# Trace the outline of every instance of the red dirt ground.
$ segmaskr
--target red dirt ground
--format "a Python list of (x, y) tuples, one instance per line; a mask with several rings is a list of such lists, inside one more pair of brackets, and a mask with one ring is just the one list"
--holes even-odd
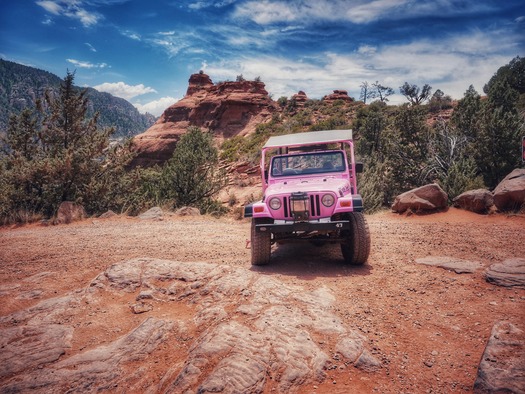
[[(508, 320), (523, 327), (525, 322), (525, 290), (499, 287), (486, 282), (483, 276), (485, 268), (508, 258), (525, 257), (525, 216), (499, 214), (484, 216), (451, 208), (447, 212), (421, 216), (402, 216), (387, 212), (367, 216), (372, 238), (372, 250), (368, 263), (361, 267), (344, 266), (338, 245), (315, 246), (301, 244), (274, 246), (271, 265), (252, 269), (250, 262), (250, 250), (245, 248), (249, 237), (249, 222), (224, 218), (168, 216), (161, 221), (149, 221), (136, 218), (88, 219), (68, 225), (44, 226), (38, 224), (0, 228), (0, 316), (34, 305), (42, 300), (84, 288), (101, 272), (114, 263), (140, 257), (185, 261), (203, 261), (240, 267), (312, 290), (324, 285), (333, 291), (337, 301), (335, 312), (349, 326), (363, 333), (369, 340), (368, 347), (383, 366), (376, 372), (364, 372), (352, 367), (330, 369), (323, 384), (309, 384), (301, 391), (312, 393), (385, 392), (438, 393), (471, 392), (484, 348), (494, 322)], [(84, 328), (82, 334), (75, 337), (69, 355), (94, 344), (110, 341), (134, 324), (137, 315), (115, 311), (109, 323), (104, 305), (96, 305), (90, 318), (100, 314), (96, 325)], [(484, 267), (472, 274), (459, 274), (439, 268), (417, 264), (415, 259), (430, 256), (444, 256), (480, 262)], [(163, 369), (162, 363), (173, 363), (168, 348), (157, 356), (160, 364), (150, 378), (155, 380)], [(34, 294), (34, 297), (18, 298), (19, 294)], [(191, 314), (193, 310), (181, 308), (180, 313)], [(124, 294), (119, 301), (129, 303)]]

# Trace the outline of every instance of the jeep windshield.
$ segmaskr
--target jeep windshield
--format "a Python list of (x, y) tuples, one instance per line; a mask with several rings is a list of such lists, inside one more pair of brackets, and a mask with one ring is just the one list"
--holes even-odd
[(320, 174), (345, 171), (346, 167), (343, 152), (339, 151), (332, 151), (328, 152), (300, 153), (272, 157), (271, 170), (272, 177), (282, 177), (298, 175)]

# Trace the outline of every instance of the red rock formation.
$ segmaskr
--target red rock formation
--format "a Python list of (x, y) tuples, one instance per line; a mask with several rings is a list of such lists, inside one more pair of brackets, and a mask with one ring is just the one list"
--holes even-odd
[(302, 108), (307, 100), (309, 99), (304, 91), (299, 91), (298, 93), (292, 96), (291, 100), (294, 101), (295, 101), (296, 107)]
[(345, 90), (334, 90), (333, 93), (323, 97), (323, 101), (328, 102), (333, 102), (337, 100), (341, 100), (349, 102), (355, 101), (349, 96), (348, 97), (348, 92)]
[(224, 82), (214, 85), (208, 75), (202, 73), (191, 75), (186, 95), (183, 99), (166, 109), (157, 122), (145, 132), (135, 137), (133, 141), (137, 156), (131, 165), (150, 166), (157, 163), (161, 164), (170, 158), (178, 140), (186, 131), (189, 126), (195, 126), (211, 132), (219, 139), (228, 138), (238, 135), (246, 135), (254, 132), (257, 125), (269, 121), (273, 112), (277, 111), (278, 106), (268, 95), (264, 83), (255, 81)]

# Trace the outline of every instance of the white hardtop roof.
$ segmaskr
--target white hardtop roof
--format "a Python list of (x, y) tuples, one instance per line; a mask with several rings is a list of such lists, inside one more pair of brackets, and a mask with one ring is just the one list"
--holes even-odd
[(282, 135), (270, 137), (264, 146), (263, 149), (286, 147), (295, 147), (305, 145), (312, 145), (336, 143), (352, 140), (352, 132), (351, 128), (346, 130), (330, 130), (310, 132)]

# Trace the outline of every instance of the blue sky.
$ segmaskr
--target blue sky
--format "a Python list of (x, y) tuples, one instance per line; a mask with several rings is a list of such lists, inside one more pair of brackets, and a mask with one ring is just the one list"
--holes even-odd
[(304, 90), (310, 98), (320, 98), (336, 89), (347, 90), (351, 96), (358, 98), (362, 81), (379, 82), (397, 90), (390, 102), (394, 104), (405, 102), (398, 89), (405, 81), (422, 86), (425, 82), (455, 98), (461, 98), (471, 83), (481, 94), (483, 86), (498, 69), (516, 56), (525, 57), (525, 1), (517, 0), (259, 0), (1, 0), (0, 5), (0, 58), (39, 68), (64, 77), (67, 70), (76, 70), (76, 85), (93, 87), (127, 99), (141, 111), (160, 115), (163, 110), (183, 97), (191, 74), (203, 70), (216, 82), (232, 80), (241, 74), (247, 79), (261, 78), (274, 99)]

